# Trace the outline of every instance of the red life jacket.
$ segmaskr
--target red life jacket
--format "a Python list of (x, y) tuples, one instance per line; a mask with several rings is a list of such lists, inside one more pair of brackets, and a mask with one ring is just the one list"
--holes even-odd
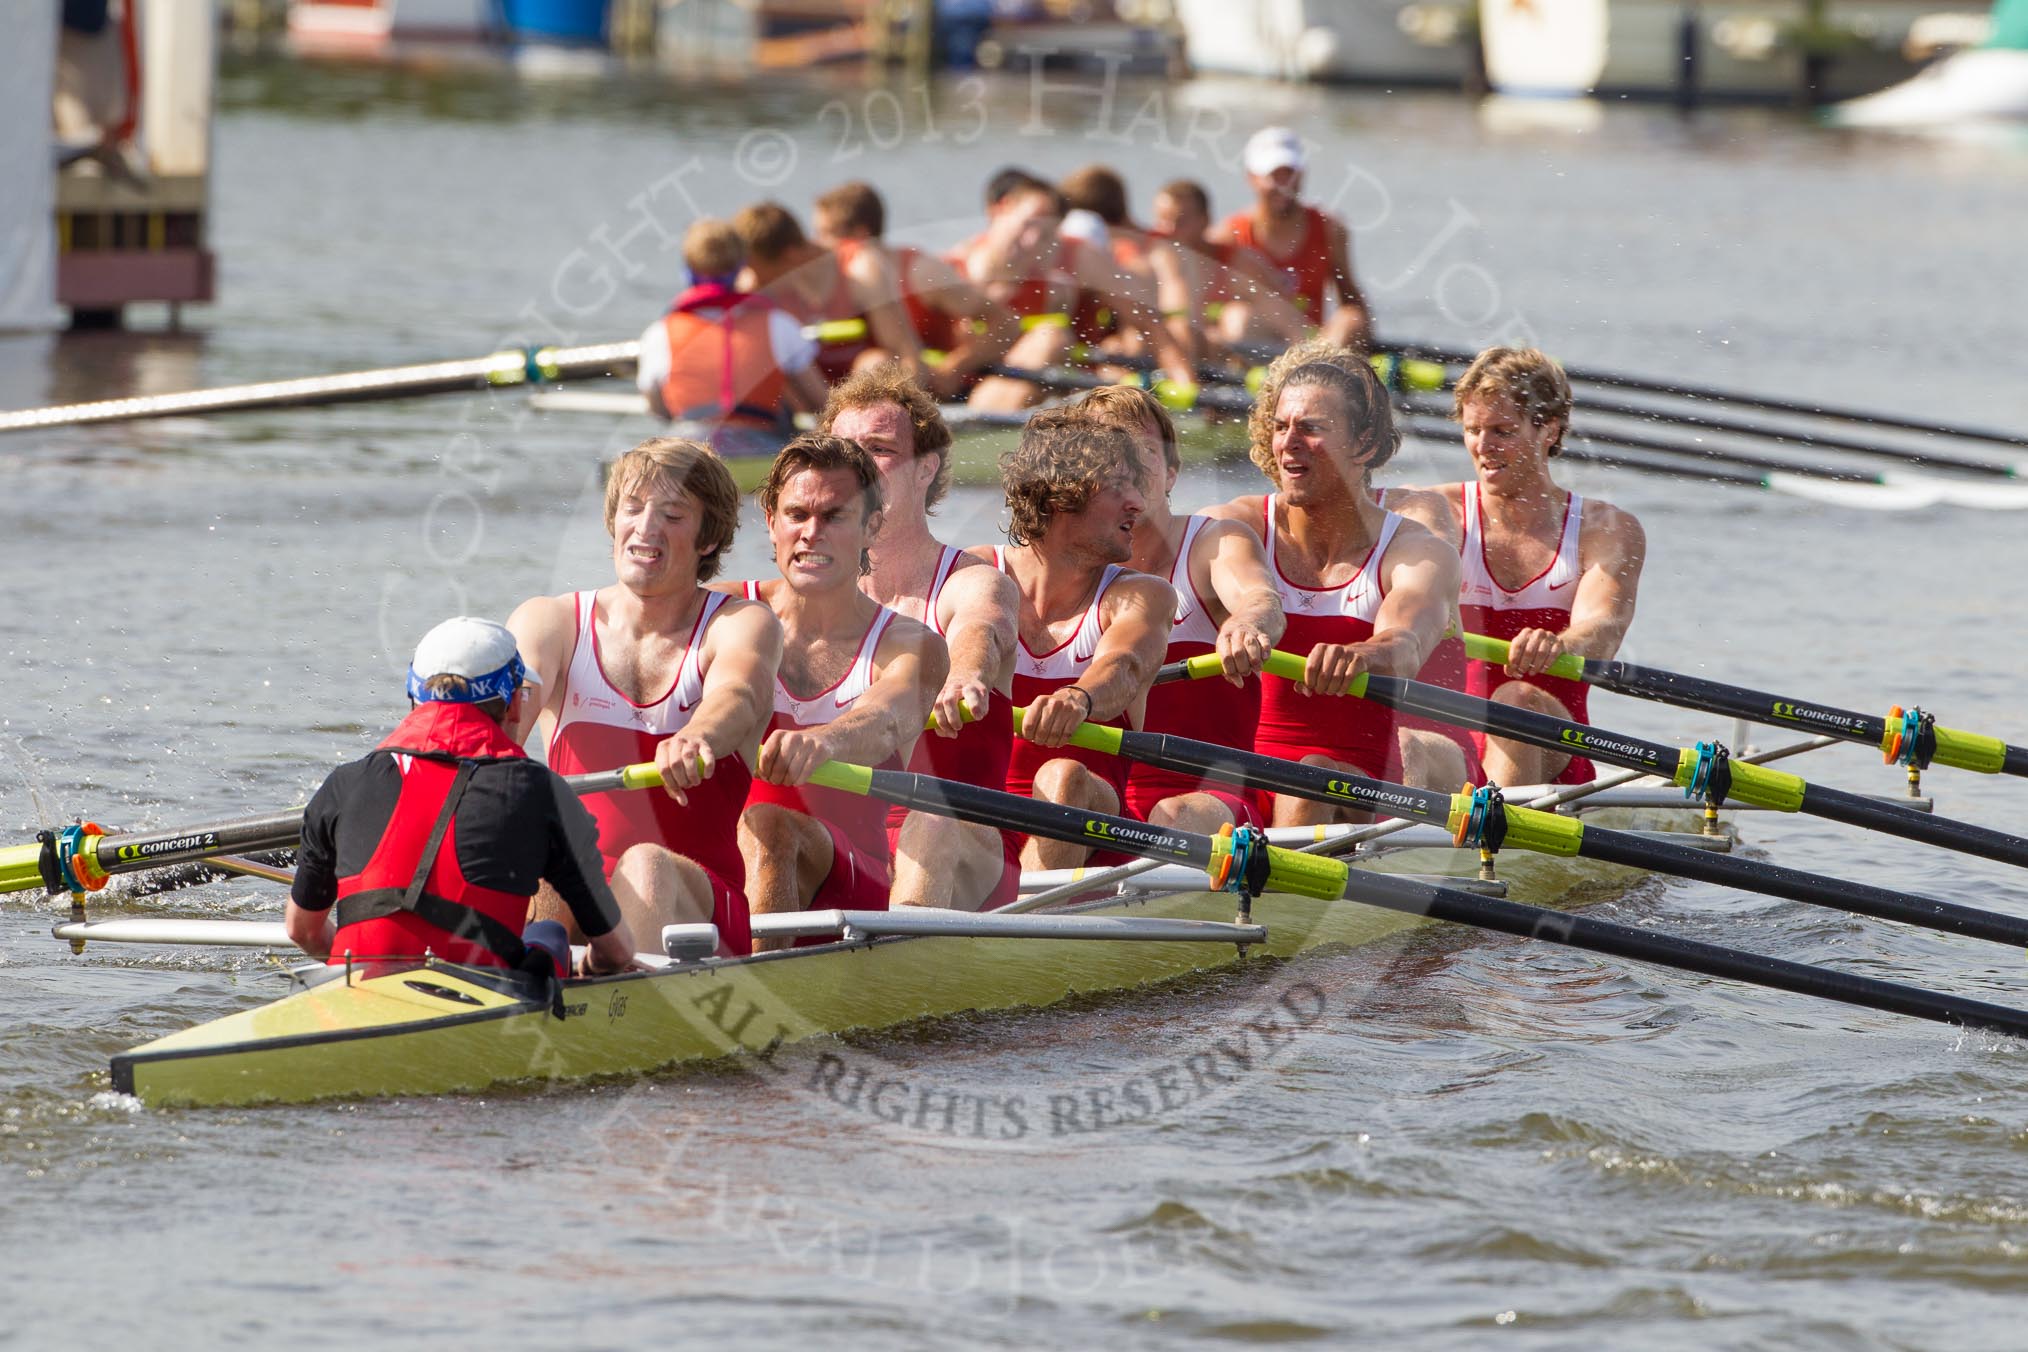
[(426, 949), (445, 961), (480, 966), (518, 967), (526, 951), (521, 937), (530, 897), (468, 883), (457, 861), (456, 805), (475, 769), (489, 761), (524, 759), (526, 754), (491, 718), (471, 704), (434, 701), (417, 706), (375, 751), (396, 755), (403, 771), (399, 797), (380, 842), (360, 872), (338, 879), (332, 963), (344, 962), (348, 952), (359, 959), (421, 957)]
[(711, 419), (774, 426), (783, 420), (786, 377), (776, 362), (769, 317), (780, 307), (766, 297), (734, 291), (722, 282), (710, 281), (692, 286), (676, 298), (663, 321), (671, 360), (662, 389), (663, 407), (672, 419)]

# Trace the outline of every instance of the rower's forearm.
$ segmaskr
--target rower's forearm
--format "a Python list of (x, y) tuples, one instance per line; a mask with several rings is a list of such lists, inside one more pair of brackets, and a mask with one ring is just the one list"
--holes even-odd
[(1286, 618), (1278, 597), (1270, 589), (1257, 589), (1243, 594), (1235, 604), (1229, 606), (1228, 626), (1245, 625), (1260, 631), (1272, 645), (1280, 642), (1286, 628)]
[(929, 709), (927, 701), (911, 700), (906, 708), (898, 704), (865, 707), (863, 698), (849, 711), (832, 722), (826, 729), (826, 740), (832, 760), (858, 765), (878, 765), (912, 744), (927, 720)]
[(993, 688), (999, 687), (998, 674), (1007, 662), (1012, 646), (1013, 631), (988, 623), (972, 623), (951, 633), (948, 640), (949, 668), (947, 679), (951, 681), (975, 681)]
[(723, 759), (736, 753), (752, 741), (772, 710), (760, 708), (755, 695), (739, 687), (705, 693), (687, 727), (687, 731), (707, 744), (715, 758)]
[(1074, 684), (1085, 691), (1092, 703), (1087, 721), (1102, 722), (1122, 716), (1148, 686), (1157, 664), (1134, 652), (1122, 652), (1098, 658)]
[(1587, 659), (1608, 660), (1616, 655), (1630, 625), (1630, 621), (1614, 618), (1571, 625), (1558, 636), (1567, 651)]

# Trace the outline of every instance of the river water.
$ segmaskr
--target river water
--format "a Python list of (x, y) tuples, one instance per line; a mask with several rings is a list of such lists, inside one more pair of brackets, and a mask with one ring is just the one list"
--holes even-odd
[[(276, 994), (269, 964), (191, 951), (71, 954), (46, 936), (46, 904), (17, 896), (0, 905), (0, 1240), (16, 1274), (0, 1343), (182, 1346), (464, 1343), (998, 1346), (1364, 1340), (1422, 1347), (2017, 1347), (2028, 1274), (2028, 1060), (2012, 1042), (1457, 930), (1302, 960), (1289, 975), (1324, 998), (1299, 1040), (1219, 1093), (1135, 1124), (1034, 1135), (1015, 1150), (881, 1116), (799, 1080), (724, 1070), (546, 1092), (238, 1112), (144, 1112), (104, 1091), (113, 1051)], [(222, 84), (213, 224), (223, 295), (184, 335), (0, 340), (0, 405), (12, 407), (477, 354), (509, 342), (632, 336), (675, 288), (674, 242), (687, 220), (774, 192), (794, 206), (849, 175), (884, 188), (896, 237), (946, 244), (966, 232), (982, 177), (1008, 161), (1056, 174), (1098, 159), (1123, 168), (1138, 198), (1187, 173), (1233, 210), (1244, 132), (1286, 118), (1323, 146), (1311, 190), (1350, 217), (1383, 332), (1461, 345), (1524, 329), (1571, 362), (2024, 428), (2018, 225), (2028, 214), (2024, 147), (1844, 137), (1756, 111), (1677, 119), (1616, 105), (1593, 131), (1485, 125), (1457, 100), (1238, 86), (951, 84), (933, 92), (791, 82), (725, 87), (522, 85), (492, 71), (319, 69), (245, 62)], [(404, 654), (431, 621), (606, 579), (595, 465), (644, 430), (626, 419), (530, 414), (516, 400), (453, 397), (13, 437), (0, 446), (0, 549), (11, 602), (0, 615), (0, 843), (77, 815), (124, 828), (245, 816), (294, 803), (399, 716)], [(2020, 520), (1951, 508), (1880, 514), (1731, 488), (1573, 468), (1571, 482), (1636, 510), (1652, 546), (1630, 658), (1874, 709), (1919, 700), (1948, 723), (2025, 741)], [(857, 1040), (833, 1053), (874, 1059), (912, 1085), (963, 1084), (1042, 1102), (1056, 1085), (1126, 1078), (1224, 1036), (1256, 1011), (1251, 977), (1221, 976), (1138, 996)], [(1600, 909), (1615, 919), (2020, 1004), (2019, 954), (1695, 885), (1650, 883)], [(1795, 818), (1743, 822), (1751, 849), (1789, 863), (2028, 913), (2016, 871)], [(1940, 810), (2018, 830), (2028, 789), (1939, 770)], [(1599, 724), (1675, 741), (1725, 730), (1695, 716), (1600, 695)], [(274, 889), (235, 883), (132, 908), (272, 917)], [(1858, 747), (1790, 763), (1838, 786), (1893, 791), (1896, 774)], [(991, 539), (998, 504), (966, 489), (944, 511), (951, 539)], [(1186, 473), (1182, 506), (1246, 491), (1231, 466)], [(1460, 451), (1412, 446), (1403, 478), (1457, 477)], [(737, 563), (763, 564), (750, 528)]]

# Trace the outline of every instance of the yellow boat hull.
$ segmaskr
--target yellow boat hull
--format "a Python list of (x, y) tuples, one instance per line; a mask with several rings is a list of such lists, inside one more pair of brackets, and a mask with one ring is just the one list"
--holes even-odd
[[(564, 983), (562, 1018), (507, 976), (440, 964), (354, 970), (274, 1002), (147, 1043), (113, 1059), (114, 1086), (152, 1105), (220, 1106), (333, 1098), (473, 1091), (507, 1083), (570, 1080), (626, 1074), (730, 1055), (768, 1056), (791, 1042), (972, 1011), (1050, 1006), (1072, 995), (1124, 990), (1264, 956), (1287, 957), (1319, 946), (1364, 944), (1426, 922), (1416, 917), (1359, 905), (1270, 894), (1255, 901), (1254, 918), (1268, 925), (1269, 940), (1246, 953), (1214, 943), (941, 937), (888, 938)], [(1623, 891), (1638, 871), (1576, 860), (1503, 855), (1500, 871), (1514, 897), (1544, 904), (1581, 904)], [(1231, 921), (1236, 901), (1230, 894), (1197, 892), (1114, 898), (1075, 909), (1081, 913)], [(1411, 850), (1383, 857), (1385, 870), (1426, 872), (1470, 867), (1459, 852)]]

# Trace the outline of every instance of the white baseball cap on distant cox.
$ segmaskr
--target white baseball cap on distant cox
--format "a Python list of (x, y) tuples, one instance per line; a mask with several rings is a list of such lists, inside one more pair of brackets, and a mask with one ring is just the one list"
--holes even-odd
[[(408, 694), (416, 703), (452, 699), (474, 703), (494, 698), (511, 699), (521, 683), (540, 684), (539, 677), (524, 666), (512, 633), (498, 622), (463, 615), (440, 623), (426, 634), (417, 647), (408, 672)], [(468, 691), (461, 697), (432, 694), (426, 684), (439, 675), (456, 675), (468, 681)]]
[(1249, 174), (1264, 178), (1283, 168), (1289, 168), (1300, 172), (1305, 169), (1307, 157), (1301, 140), (1294, 131), (1286, 127), (1270, 126), (1257, 131), (1246, 144), (1243, 156), (1244, 168)]

